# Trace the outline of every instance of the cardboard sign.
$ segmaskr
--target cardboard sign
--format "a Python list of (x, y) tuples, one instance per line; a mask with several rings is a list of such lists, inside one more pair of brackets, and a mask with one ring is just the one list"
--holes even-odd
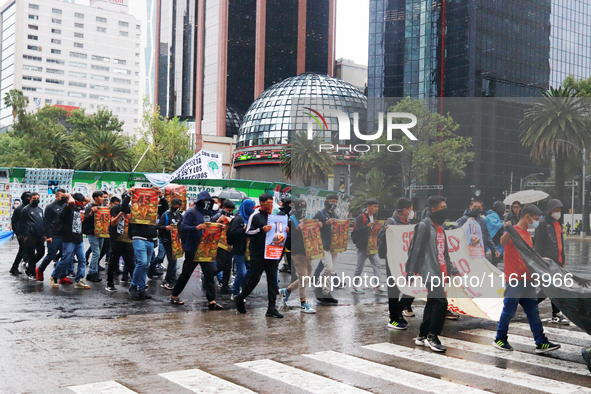
[(331, 253), (339, 253), (343, 252), (347, 250), (348, 239), (349, 225), (348, 221), (346, 220), (335, 219), (332, 226), (332, 234), (331, 245), (330, 249)]
[(302, 228), (302, 232), (304, 243), (306, 257), (313, 260), (315, 259), (319, 259), (324, 257), (324, 253), (319, 224), (318, 220), (312, 219), (303, 219), (301, 224)]
[(168, 202), (169, 206), (172, 206), (171, 201), (175, 198), (181, 199), (182, 204), (180, 210), (185, 212), (187, 209), (187, 188), (183, 185), (174, 184), (170, 184), (165, 187), (164, 192), (165, 197)]
[(222, 225), (215, 223), (205, 223), (207, 227), (203, 232), (203, 234), (193, 261), (198, 262), (212, 262), (216, 261), (218, 244), (219, 240), (222, 230)]
[(138, 188), (132, 197), (131, 202), (131, 210), (130, 223), (138, 224), (157, 225), (157, 215), (159, 198), (158, 197), (158, 192), (154, 190), (146, 188)]
[(172, 251), (173, 257), (177, 259), (183, 257), (184, 252), (183, 251), (182, 246), (182, 242), (179, 236), (178, 231), (178, 229), (175, 225), (173, 229), (171, 232), (172, 247)]
[(385, 222), (385, 220), (375, 220), (374, 222), (374, 226), (371, 231), (368, 242), (367, 254), (370, 255), (379, 253), (378, 252), (378, 244), (377, 246), (378, 235), (382, 227)]
[(110, 220), (110, 207), (98, 207), (98, 208), (94, 215), (94, 226), (95, 228), (94, 233), (95, 237), (102, 238), (110, 238), (109, 232)]
[(270, 231), (266, 233), (264, 259), (278, 260), (281, 259), (287, 236), (288, 216), (284, 215), (268, 215), (267, 225), (271, 225), (272, 227)]

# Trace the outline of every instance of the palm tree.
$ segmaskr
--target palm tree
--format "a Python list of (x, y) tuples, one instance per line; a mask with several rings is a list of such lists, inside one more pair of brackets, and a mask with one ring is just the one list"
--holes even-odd
[(369, 198), (376, 198), (380, 204), (380, 208), (385, 208), (391, 205), (393, 191), (396, 186), (389, 177), (387, 178), (384, 173), (374, 168), (365, 176), (359, 173), (357, 177), (362, 178), (361, 182), (354, 185), (353, 194), (354, 199), (350, 205), (349, 211), (356, 216), (366, 205), (366, 200)]
[(102, 130), (88, 135), (89, 139), (78, 153), (77, 165), (78, 169), (94, 171), (127, 171), (129, 164), (129, 156), (130, 149), (126, 145), (126, 140), (122, 135), (116, 132)]
[(15, 124), (17, 116), (26, 113), (26, 108), (28, 105), (28, 98), (24, 96), (22, 91), (17, 89), (13, 89), (5, 94), (4, 101), (4, 106), (12, 108), (13, 122)]
[(335, 161), (333, 156), (325, 152), (319, 151), (319, 146), (325, 141), (317, 134), (309, 141), (306, 131), (301, 131), (295, 133), (289, 144), (283, 148), (281, 165), (281, 169), (285, 177), (289, 180), (294, 178), (301, 179), (305, 187), (309, 187), (314, 181), (319, 182), (327, 182), (328, 174), (332, 173)]
[(523, 145), (531, 149), (531, 158), (540, 163), (545, 162), (554, 158), (555, 168), (556, 198), (563, 200), (565, 192), (564, 183), (564, 167), (566, 159), (569, 155), (577, 154), (572, 144), (581, 147), (588, 138), (586, 134), (586, 119), (587, 111), (581, 100), (575, 96), (576, 93), (571, 90), (561, 87), (557, 89), (551, 88), (544, 93), (540, 101), (525, 111), (525, 116), (521, 123), (523, 132), (521, 139)]
[(55, 168), (70, 169), (74, 168), (75, 160), (75, 149), (69, 136), (63, 132), (59, 131), (49, 136), (49, 140), (45, 142), (47, 147), (53, 154), (53, 161), (52, 163)]

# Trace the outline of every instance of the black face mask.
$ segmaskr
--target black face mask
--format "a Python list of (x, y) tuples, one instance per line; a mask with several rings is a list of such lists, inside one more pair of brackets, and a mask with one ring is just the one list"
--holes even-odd
[(64, 197), (66, 196), (60, 198), (61, 203), (62, 202), (65, 203), (68, 201), (68, 197)]
[(197, 206), (203, 210), (205, 210), (206, 211), (210, 209), (211, 205), (211, 201), (207, 200), (202, 200), (198, 202), (197, 201)]
[(296, 210), (296, 215), (298, 218), (302, 218), (305, 217), (306, 213), (306, 208), (304, 207)]
[(34, 207), (37, 207), (38, 206), (40, 201), (38, 200), (33, 200), (29, 203)]
[(172, 213), (176, 213), (174, 212), (178, 211), (179, 208), (177, 207), (172, 207), (171, 210)]
[(431, 212), (430, 217), (433, 221), (435, 223), (439, 225), (442, 225), (448, 217), (449, 216), (449, 212), (448, 208), (445, 208), (435, 212)]
[(327, 211), (331, 213), (332, 213), (336, 210), (337, 206), (338, 205), (333, 203), (327, 202), (326, 202), (325, 206)]
[(480, 208), (473, 208), (468, 216), (476, 218), (476, 217), (480, 216), (482, 212)]

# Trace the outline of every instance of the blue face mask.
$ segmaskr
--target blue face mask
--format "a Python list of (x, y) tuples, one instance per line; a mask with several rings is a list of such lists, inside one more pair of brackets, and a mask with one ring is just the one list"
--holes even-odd
[(528, 227), (534, 229), (538, 227), (539, 223), (540, 222), (532, 219), (532, 222), (531, 225), (528, 221)]

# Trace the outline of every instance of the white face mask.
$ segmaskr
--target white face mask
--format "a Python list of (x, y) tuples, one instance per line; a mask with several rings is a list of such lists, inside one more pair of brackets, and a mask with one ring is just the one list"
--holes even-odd
[(414, 219), (415, 215), (415, 214), (414, 210), (411, 210), (408, 215), (407, 220), (411, 220)]
[(218, 211), (219, 209), (219, 204), (214, 204), (212, 210), (214, 211)]
[(555, 212), (550, 215), (556, 220), (559, 220), (560, 219), (562, 214), (560, 213), (562, 212)]

